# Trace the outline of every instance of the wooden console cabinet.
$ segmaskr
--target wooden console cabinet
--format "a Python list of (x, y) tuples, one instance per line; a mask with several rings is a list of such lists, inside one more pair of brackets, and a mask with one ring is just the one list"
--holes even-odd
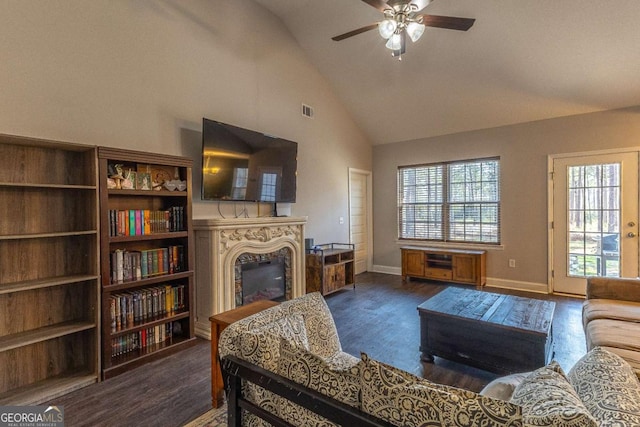
[(331, 243), (316, 246), (306, 254), (306, 289), (307, 293), (319, 291), (323, 295), (331, 293), (350, 285), (355, 287), (354, 270), (354, 244), (348, 244)]
[(403, 280), (407, 280), (411, 277), (468, 284), (473, 284), (479, 287), (486, 285), (486, 251), (480, 250), (465, 250), (424, 247), (412, 247), (401, 247), (402, 259), (402, 272)]

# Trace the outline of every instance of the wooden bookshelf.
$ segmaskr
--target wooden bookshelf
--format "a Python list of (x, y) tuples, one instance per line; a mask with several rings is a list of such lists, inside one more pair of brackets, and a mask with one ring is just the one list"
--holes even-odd
[(5, 161), (0, 169), (0, 300), (0, 405), (27, 405), (38, 404), (98, 381), (100, 364), (99, 339), (99, 314), (98, 203), (96, 147), (0, 134), (0, 155)]
[[(194, 261), (192, 215), (192, 160), (188, 158), (100, 147), (98, 151), (101, 232), (100, 237), (100, 266), (102, 289), (102, 375), (104, 379), (123, 373), (142, 364), (176, 352), (195, 343), (194, 326), (195, 307), (194, 298)], [(178, 180), (186, 182), (185, 190), (171, 190), (158, 185), (153, 189), (125, 188), (112, 188), (114, 181), (108, 182), (117, 165), (125, 172), (149, 173), (154, 183), (161, 184), (163, 180)], [(180, 208), (181, 227), (174, 226), (174, 214), (167, 217), (171, 226), (164, 230), (145, 230), (145, 211), (152, 212), (172, 211), (176, 207)], [(119, 265), (113, 253), (118, 250), (123, 251), (123, 257), (130, 256), (129, 261), (124, 261), (121, 268), (126, 271), (120, 281), (113, 265)], [(159, 265), (166, 259), (166, 268), (151, 269), (152, 262), (149, 253), (156, 253)], [(148, 307), (142, 303), (143, 296), (153, 301)], [(127, 262), (131, 262), (133, 273), (128, 275)], [(136, 220), (140, 223), (137, 231), (133, 231)], [(159, 291), (157, 297), (152, 295), (154, 289)], [(126, 217), (116, 211), (127, 212)], [(149, 261), (143, 266), (143, 257)], [(120, 309), (116, 310), (114, 300)], [(129, 230), (124, 226), (129, 222)], [(180, 256), (173, 257), (179, 251)], [(119, 318), (119, 323), (113, 320)]]

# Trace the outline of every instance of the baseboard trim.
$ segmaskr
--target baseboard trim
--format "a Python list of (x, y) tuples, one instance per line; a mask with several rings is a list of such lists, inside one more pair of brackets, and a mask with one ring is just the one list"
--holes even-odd
[(373, 265), (373, 267), (372, 272), (379, 273), (383, 273), (397, 275), (401, 275), (402, 271), (403, 270), (399, 267), (395, 267), (380, 265)]
[(211, 340), (211, 327), (210, 322), (204, 322), (196, 321), (194, 325), (194, 332), (196, 336), (209, 340)]
[(528, 292), (546, 294), (550, 293), (549, 292), (547, 283), (542, 283), (519, 281), (495, 278), (487, 278), (487, 282), (486, 286), (491, 287), (504, 289), (524, 291)]
[[(536, 293), (549, 294), (547, 283), (541, 283), (512, 280), (488, 277), (486, 285), (488, 287), (498, 288)], [(380, 265), (373, 265), (373, 269), (372, 272), (396, 275), (401, 275), (402, 271), (400, 267), (396, 267)]]

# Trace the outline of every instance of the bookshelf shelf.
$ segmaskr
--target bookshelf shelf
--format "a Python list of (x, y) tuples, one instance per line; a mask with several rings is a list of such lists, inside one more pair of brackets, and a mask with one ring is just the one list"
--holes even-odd
[(0, 314), (0, 330), (0, 404), (25, 405), (38, 404), (99, 380), (99, 257), (97, 162), (96, 147), (0, 134), (0, 157), (6, 159), (0, 171), (0, 254)]
[(97, 377), (94, 373), (83, 372), (67, 375), (63, 375), (46, 379), (11, 391), (6, 393), (0, 394), (0, 406), (30, 405), (52, 399), (96, 382)]
[(91, 235), (97, 235), (99, 231), (95, 230), (88, 230), (84, 231), (75, 231), (63, 232), (45, 233), (23, 234), (1, 235), (0, 240), (12, 240), (35, 239), (46, 239), (62, 237), (78, 236)]
[(179, 238), (183, 238), (188, 237), (189, 232), (171, 232), (167, 233), (158, 233), (145, 235), (125, 236), (114, 236), (110, 237), (111, 243), (130, 242), (140, 241), (161, 240)]
[(14, 189), (21, 188), (44, 189), (59, 189), (80, 190), (96, 191), (96, 186), (84, 185), (71, 185), (57, 184), (35, 183), (27, 183), (5, 182), (0, 182), (0, 187), (9, 187)]
[(97, 323), (89, 322), (65, 322), (67, 323), (57, 324), (19, 333), (4, 336), (0, 338), (0, 352), (3, 352), (21, 347), (30, 345), (60, 337), (95, 328)]
[[(101, 228), (100, 235), (102, 335), (101, 341), (102, 375), (105, 380), (147, 362), (195, 344), (194, 315), (193, 231), (191, 222), (192, 196), (192, 160), (187, 158), (100, 147), (98, 153)], [(150, 180), (152, 187), (162, 184), (162, 180), (180, 180), (186, 183), (186, 191), (152, 190), (135, 189), (142, 179)], [(132, 189), (113, 189), (113, 171), (119, 169), (130, 178)]]
[(155, 360), (171, 355), (192, 345), (195, 343), (195, 338), (175, 337), (169, 342), (165, 342), (153, 345), (146, 350), (139, 350), (115, 357), (111, 367), (103, 369), (103, 375), (104, 379), (108, 379), (126, 372), (144, 363), (148, 363)]
[(12, 283), (8, 283), (0, 285), (0, 294), (3, 294), (31, 290), (42, 289), (50, 287), (67, 285), (80, 282), (95, 281), (99, 279), (99, 276), (95, 275), (75, 275), (71, 276), (56, 277), (45, 279), (28, 280), (26, 281)]
[(147, 196), (152, 195), (155, 197), (181, 197), (185, 198), (190, 196), (186, 191), (176, 191), (162, 190), (158, 191), (150, 190), (127, 190), (109, 189), (108, 192), (109, 196)]
[(174, 321), (187, 318), (190, 316), (190, 312), (184, 311), (175, 314), (151, 321), (145, 322), (145, 323), (111, 333), (111, 336), (114, 337), (121, 336), (129, 333), (136, 332), (140, 331), (147, 328), (153, 327), (164, 324), (168, 321)]
[(165, 275), (159, 275), (152, 277), (133, 281), (129, 281), (121, 283), (105, 285), (103, 286), (103, 290), (111, 292), (125, 290), (129, 290), (141, 287), (145, 287), (150, 285), (162, 283), (179, 279), (186, 279), (193, 276), (193, 271), (183, 272)]

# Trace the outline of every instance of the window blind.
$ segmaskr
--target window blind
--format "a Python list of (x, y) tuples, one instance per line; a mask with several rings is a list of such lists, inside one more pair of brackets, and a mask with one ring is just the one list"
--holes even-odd
[(399, 238), (404, 239), (500, 244), (500, 167), (499, 158), (491, 158), (412, 166), (403, 166), (398, 168), (398, 214)]

